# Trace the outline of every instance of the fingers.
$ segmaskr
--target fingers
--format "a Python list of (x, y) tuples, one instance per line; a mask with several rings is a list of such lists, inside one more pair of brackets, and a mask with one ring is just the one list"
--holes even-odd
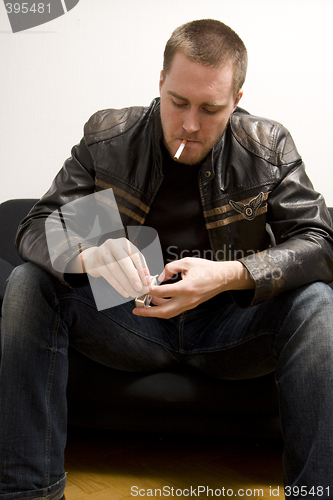
[[(113, 240), (109, 239), (99, 247), (89, 252), (84, 260), (86, 269), (89, 274), (96, 277), (101, 276), (107, 280), (113, 288), (126, 298), (130, 296), (135, 297), (139, 291), (147, 294), (150, 281), (150, 274), (144, 257), (138, 249), (130, 242), (125, 237)], [(82, 255), (85, 256), (83, 251)]]
[(153, 297), (152, 304), (153, 302), (154, 306), (136, 308), (132, 311), (134, 315), (144, 317), (154, 317), (158, 318), (169, 319), (179, 314), (190, 307), (184, 308), (182, 302), (179, 297), (175, 298), (165, 299)]
[(171, 299), (160, 298), (153, 296), (151, 302), (154, 306), (159, 306), (164, 305)]
[(181, 259), (181, 260), (174, 261), (166, 265), (163, 271), (159, 277), (159, 281), (162, 282), (167, 281), (173, 277), (176, 273), (183, 272), (185, 268), (185, 259)]
[(117, 272), (114, 275), (114, 270), (111, 271), (107, 265), (105, 265), (98, 268), (99, 275), (103, 277), (114, 289), (124, 297), (127, 298), (131, 296), (134, 297), (137, 293), (131, 285), (131, 284), (126, 278), (118, 280), (116, 277)]
[[(142, 291), (143, 285), (147, 285), (146, 277), (143, 272), (143, 261), (140, 257), (141, 254), (137, 248), (125, 238), (124, 239), (114, 240), (107, 240), (105, 247), (104, 262), (119, 281), (122, 282), (125, 278), (125, 282), (128, 280), (135, 291)], [(140, 273), (142, 277), (141, 281)]]
[(180, 280), (179, 282), (170, 284), (162, 284), (158, 286), (154, 286), (149, 288), (149, 292), (153, 297), (160, 298), (167, 298), (181, 295), (183, 292), (183, 284)]
[(128, 242), (131, 246), (130, 249), (131, 253), (129, 254), (132, 261), (139, 274), (140, 279), (142, 284), (145, 285), (149, 286), (151, 282), (150, 277), (150, 273), (144, 256), (132, 243)]

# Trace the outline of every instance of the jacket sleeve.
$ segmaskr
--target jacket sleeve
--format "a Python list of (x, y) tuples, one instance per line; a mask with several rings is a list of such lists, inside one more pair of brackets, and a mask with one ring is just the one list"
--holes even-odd
[[(70, 286), (80, 286), (86, 282), (86, 275), (67, 275), (58, 269), (65, 268), (67, 263), (79, 253), (78, 247), (72, 246), (64, 253), (59, 249), (59, 255), (62, 255), (63, 262), (57, 266), (52, 265), (47, 243), (45, 223), (48, 216), (68, 203), (77, 199), (93, 193), (95, 180), (93, 160), (83, 138), (79, 145), (74, 146), (71, 152), (71, 157), (66, 160), (62, 168), (55, 178), (49, 190), (37, 203), (21, 223), (16, 236), (16, 245), (19, 253), (23, 260), (32, 262), (55, 276), (63, 283)], [(59, 229), (59, 247), (63, 244), (64, 238), (63, 233)], [(53, 239), (57, 239), (56, 233)]]
[(333, 281), (333, 235), (330, 216), (322, 195), (315, 191), (305, 172), (304, 164), (299, 160), (269, 195), (267, 220), (275, 239), (275, 244), (268, 249), (244, 258), (240, 260), (247, 269), (255, 282), (255, 290), (253, 295), (238, 293), (234, 294), (234, 298), (243, 306), (252, 305), (271, 298), (281, 293), (312, 282), (321, 281), (328, 283)]

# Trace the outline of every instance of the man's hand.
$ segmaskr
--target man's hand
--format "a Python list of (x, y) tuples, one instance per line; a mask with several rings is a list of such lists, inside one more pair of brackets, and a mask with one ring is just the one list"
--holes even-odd
[(245, 267), (238, 261), (219, 262), (196, 258), (185, 258), (166, 265), (164, 271), (158, 280), (163, 281), (167, 281), (174, 275), (181, 272), (182, 279), (174, 284), (166, 284), (150, 288), (149, 294), (153, 296), (152, 301), (155, 307), (141, 308), (134, 308), (133, 313), (139, 316), (169, 318), (176, 316), (184, 311), (192, 309), (220, 293), (229, 290), (233, 290), (250, 289), (254, 287), (254, 283)]
[(130, 241), (125, 238), (109, 239), (103, 243), (100, 247), (92, 247), (85, 250), (78, 256), (77, 256), (69, 269), (69, 272), (82, 272), (82, 267), (80, 264), (80, 258), (83, 263), (85, 272), (94, 277), (98, 277), (102, 276), (118, 293), (127, 298), (130, 296), (135, 297), (140, 290), (144, 294), (148, 292), (148, 287), (150, 284), (150, 274), (144, 256)]

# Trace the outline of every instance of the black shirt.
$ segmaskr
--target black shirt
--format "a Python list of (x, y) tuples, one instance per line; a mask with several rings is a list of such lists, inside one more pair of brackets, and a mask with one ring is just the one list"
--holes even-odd
[(204, 219), (200, 195), (198, 178), (201, 165), (187, 165), (177, 162), (172, 159), (164, 146), (162, 146), (163, 164), (163, 170), (164, 178), (144, 225), (154, 228), (158, 233), (162, 249), (165, 264), (184, 257), (199, 257), (213, 260), (213, 256)]

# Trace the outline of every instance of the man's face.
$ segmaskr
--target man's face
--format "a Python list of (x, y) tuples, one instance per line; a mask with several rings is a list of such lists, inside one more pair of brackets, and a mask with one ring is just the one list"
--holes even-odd
[(219, 69), (210, 68), (189, 60), (181, 53), (176, 53), (173, 59), (171, 67), (163, 80), (163, 71), (160, 78), (161, 114), (164, 142), (172, 158), (184, 138), (188, 141), (179, 161), (186, 164), (198, 164), (206, 157), (223, 132), (228, 122), (230, 116), (236, 107), (242, 95), (241, 91), (234, 98), (233, 77), (233, 68), (228, 65)]

